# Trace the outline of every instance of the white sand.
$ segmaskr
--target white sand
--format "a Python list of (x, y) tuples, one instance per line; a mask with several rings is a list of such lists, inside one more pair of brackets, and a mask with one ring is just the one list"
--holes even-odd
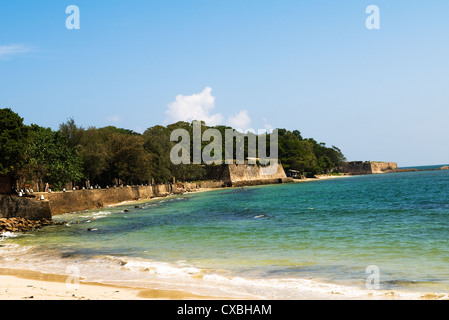
[(24, 270), (0, 269), (0, 300), (128, 300), (161, 299), (168, 300), (173, 299), (177, 300), (200, 299), (215, 299), (211, 297), (200, 296), (181, 291), (133, 288), (82, 282), (76, 285), (72, 282), (67, 283), (68, 276), (50, 274), (46, 274), (34, 271)]

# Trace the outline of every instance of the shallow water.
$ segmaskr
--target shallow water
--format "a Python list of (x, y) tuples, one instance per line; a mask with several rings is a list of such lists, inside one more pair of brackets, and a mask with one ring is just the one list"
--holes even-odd
[(449, 170), (361, 176), (313, 182), (230, 189), (172, 197), (140, 204), (141, 208), (134, 208), (134, 204), (54, 217), (69, 224), (52, 227), (4, 240), (0, 260), (3, 266), (20, 267), (56, 273), (67, 272), (69, 266), (76, 266), (79, 272), (86, 280), (142, 286), (181, 288), (203, 294), (212, 291), (217, 295), (246, 297), (295, 299), (319, 297), (326, 293), (339, 291), (345, 297), (361, 297), (367, 294), (366, 282), (368, 275), (366, 268), (373, 265), (379, 268), (379, 290), (393, 290), (418, 295), (424, 292), (447, 293), (449, 289)]

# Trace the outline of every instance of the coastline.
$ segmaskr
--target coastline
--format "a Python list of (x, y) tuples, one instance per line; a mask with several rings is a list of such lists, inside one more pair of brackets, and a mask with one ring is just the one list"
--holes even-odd
[(347, 178), (357, 176), (355, 175), (350, 175), (344, 174), (346, 175), (316, 175), (315, 178), (310, 178), (298, 179), (294, 178), (293, 181), (294, 183), (311, 182), (316, 181), (329, 180), (343, 178)]
[[(144, 287), (136, 281), (136, 287), (131, 287), (124, 285), (105, 284), (96, 282), (85, 282), (81, 281), (78, 289), (68, 289), (66, 282), (70, 275), (55, 274), (21, 269), (0, 269), (0, 300), (15, 300), (19, 299), (30, 300), (137, 300), (147, 299), (152, 300), (158, 299), (169, 300), (188, 300), (192, 299), (203, 300), (242, 299), (241, 295), (236, 292), (230, 294), (231, 298), (216, 297), (213, 296), (214, 291), (201, 291), (192, 286), (192, 292), (188, 292), (180, 286), (176, 288), (172, 287), (168, 288), (162, 283)], [(297, 279), (296, 283), (287, 286), (294, 286), (299, 285), (303, 293), (298, 299), (327, 299), (389, 299), (407, 300), (420, 299), (448, 299), (447, 295), (437, 293), (413, 292), (402, 292), (390, 290), (379, 290), (369, 291), (365, 289), (355, 288), (303, 279)], [(111, 206), (124, 206), (150, 202), (177, 195), (170, 195), (166, 197), (158, 197), (143, 200), (122, 202)], [(295, 182), (306, 182), (341, 178), (350, 176), (326, 176), (319, 178), (299, 180)], [(189, 194), (218, 190), (220, 188), (200, 188), (184, 193)], [(234, 279), (222, 278), (216, 283), (220, 287), (220, 281), (224, 281), (225, 285)], [(263, 288), (265, 288), (265, 280), (260, 282), (256, 280), (255, 285), (260, 286), (264, 281)], [(265, 296), (251, 298), (255, 300), (265, 299)], [(242, 279), (247, 286), (251, 279)], [(287, 279), (279, 279), (278, 284), (285, 285), (282, 281)], [(267, 285), (271, 284), (271, 280), (266, 280)], [(199, 288), (202, 282), (197, 282)]]
[(197, 295), (186, 291), (174, 290), (165, 290), (142, 288), (136, 288), (89, 282), (81, 282), (76, 287), (72, 284), (67, 284), (68, 275), (49, 274), (30, 270), (20, 270), (0, 268), (0, 300), (156, 300), (160, 299), (165, 300), (181, 300), (200, 299), (213, 300), (218, 298)]
[[(185, 290), (161, 289), (136, 287), (80, 281), (76, 288), (66, 283), (70, 277), (66, 275), (52, 274), (29, 270), (0, 268), (0, 301), (13, 300), (119, 300), (175, 300), (179, 301), (198, 300), (208, 301), (219, 300), (257, 300), (262, 301), (271, 298), (259, 297), (246, 298), (236, 295), (225, 296), (202, 295), (192, 293)], [(317, 282), (313, 280), (299, 279), (304, 287), (304, 297), (293, 299), (298, 300), (445, 300), (449, 299), (449, 294), (429, 292), (408, 292), (392, 290), (376, 290), (360, 289), (327, 283)]]
[[(67, 281), (70, 276), (61, 274), (46, 273), (29, 269), (0, 268), (0, 300), (161, 300), (190, 300), (194, 299), (209, 300), (223, 299), (223, 297), (215, 297), (211, 295), (201, 295), (182, 290), (154, 289), (142, 287), (132, 287), (120, 285), (106, 284), (95, 282), (85, 282), (81, 280), (78, 287), (76, 289), (67, 285)], [(170, 195), (158, 196), (147, 199), (131, 200), (107, 205), (106, 207), (130, 206), (134, 206), (159, 200), (179, 196), (179, 194), (168, 194)], [(222, 187), (220, 188), (199, 188), (184, 192), (185, 195), (225, 189), (229, 189), (229, 187)], [(65, 213), (69, 215), (79, 213), (79, 211)], [(227, 296), (227, 300), (236, 299)]]
[[(29, 269), (0, 268), (0, 300), (143, 300), (147, 299), (152, 300), (156, 299), (173, 300), (187, 300), (191, 299), (210, 300), (223, 299), (223, 296), (215, 297), (211, 295), (200, 295), (180, 289), (177, 290), (155, 289), (140, 287), (132, 287), (94, 282), (84, 282), (81, 280), (77, 289), (69, 288), (66, 282), (70, 276), (61, 274), (47, 273)], [(179, 196), (179, 194), (169, 194), (167, 195), (153, 197), (149, 199), (130, 200), (107, 205), (106, 207), (130, 206), (134, 206), (163, 199)], [(184, 195), (229, 189), (240, 188), (242, 187), (220, 187), (214, 188), (200, 187), (183, 192)], [(306, 182), (323, 180), (344, 177), (342, 176), (324, 176), (326, 177), (304, 179), (294, 182)], [(225, 299), (242, 299), (241, 295), (237, 297), (228, 297)], [(67, 213), (68, 215), (80, 212), (78, 211)]]

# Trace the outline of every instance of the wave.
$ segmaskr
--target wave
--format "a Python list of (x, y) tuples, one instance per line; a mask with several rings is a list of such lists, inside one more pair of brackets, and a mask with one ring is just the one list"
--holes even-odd
[(201, 295), (220, 298), (253, 299), (379, 299), (445, 299), (449, 298), (448, 294), (432, 292), (412, 292), (397, 290), (371, 290), (361, 287), (330, 283), (318, 279), (282, 278), (251, 278), (236, 274), (228, 270), (208, 269), (190, 265), (184, 261), (164, 262), (134, 257), (105, 255), (87, 256), (72, 254), (62, 251), (48, 250), (41, 247), (23, 246), (11, 243), (0, 246), (0, 260), (3, 268), (20, 269), (26, 269), (48, 273), (73, 276), (72, 269), (76, 265), (80, 278), (84, 281), (127, 286), (145, 289), (149, 288), (165, 290), (181, 290)]
[(16, 233), (10, 232), (11, 231), (7, 231), (0, 234), (0, 241), (4, 241), (2, 240), (9, 238), (14, 238), (20, 236)]

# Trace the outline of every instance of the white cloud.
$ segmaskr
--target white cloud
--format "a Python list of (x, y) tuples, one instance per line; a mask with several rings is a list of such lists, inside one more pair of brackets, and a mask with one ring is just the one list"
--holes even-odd
[(234, 115), (229, 117), (227, 121), (227, 124), (232, 127), (240, 131), (245, 132), (249, 129), (250, 129), (251, 119), (249, 115), (248, 114), (247, 110), (243, 110)]
[(226, 124), (240, 131), (245, 132), (250, 129), (251, 119), (247, 110), (240, 111), (226, 119), (221, 113), (217, 113), (213, 114), (212, 112), (215, 107), (215, 98), (212, 94), (212, 88), (206, 87), (201, 93), (193, 94), (188, 96), (180, 95), (177, 96), (175, 101), (169, 104), (166, 113), (167, 116), (166, 123), (172, 123), (180, 121), (192, 122), (194, 120), (199, 120), (203, 121), (210, 126), (221, 125)]
[(114, 123), (118, 123), (122, 121), (122, 118), (120, 116), (116, 115), (112, 115), (108, 116), (106, 120), (109, 122)]
[(31, 51), (31, 48), (24, 45), (18, 44), (14, 44), (10, 45), (0, 45), (0, 59), (6, 59), (16, 55), (26, 53)]
[(198, 120), (205, 121), (206, 125), (212, 126), (222, 124), (224, 119), (220, 113), (214, 114), (210, 114), (215, 105), (215, 98), (211, 94), (212, 90), (210, 87), (206, 87), (201, 93), (195, 94), (189, 96), (177, 95), (176, 100), (168, 105), (168, 110), (166, 111), (167, 117), (166, 121), (169, 122), (185, 121), (190, 122), (194, 120)]

